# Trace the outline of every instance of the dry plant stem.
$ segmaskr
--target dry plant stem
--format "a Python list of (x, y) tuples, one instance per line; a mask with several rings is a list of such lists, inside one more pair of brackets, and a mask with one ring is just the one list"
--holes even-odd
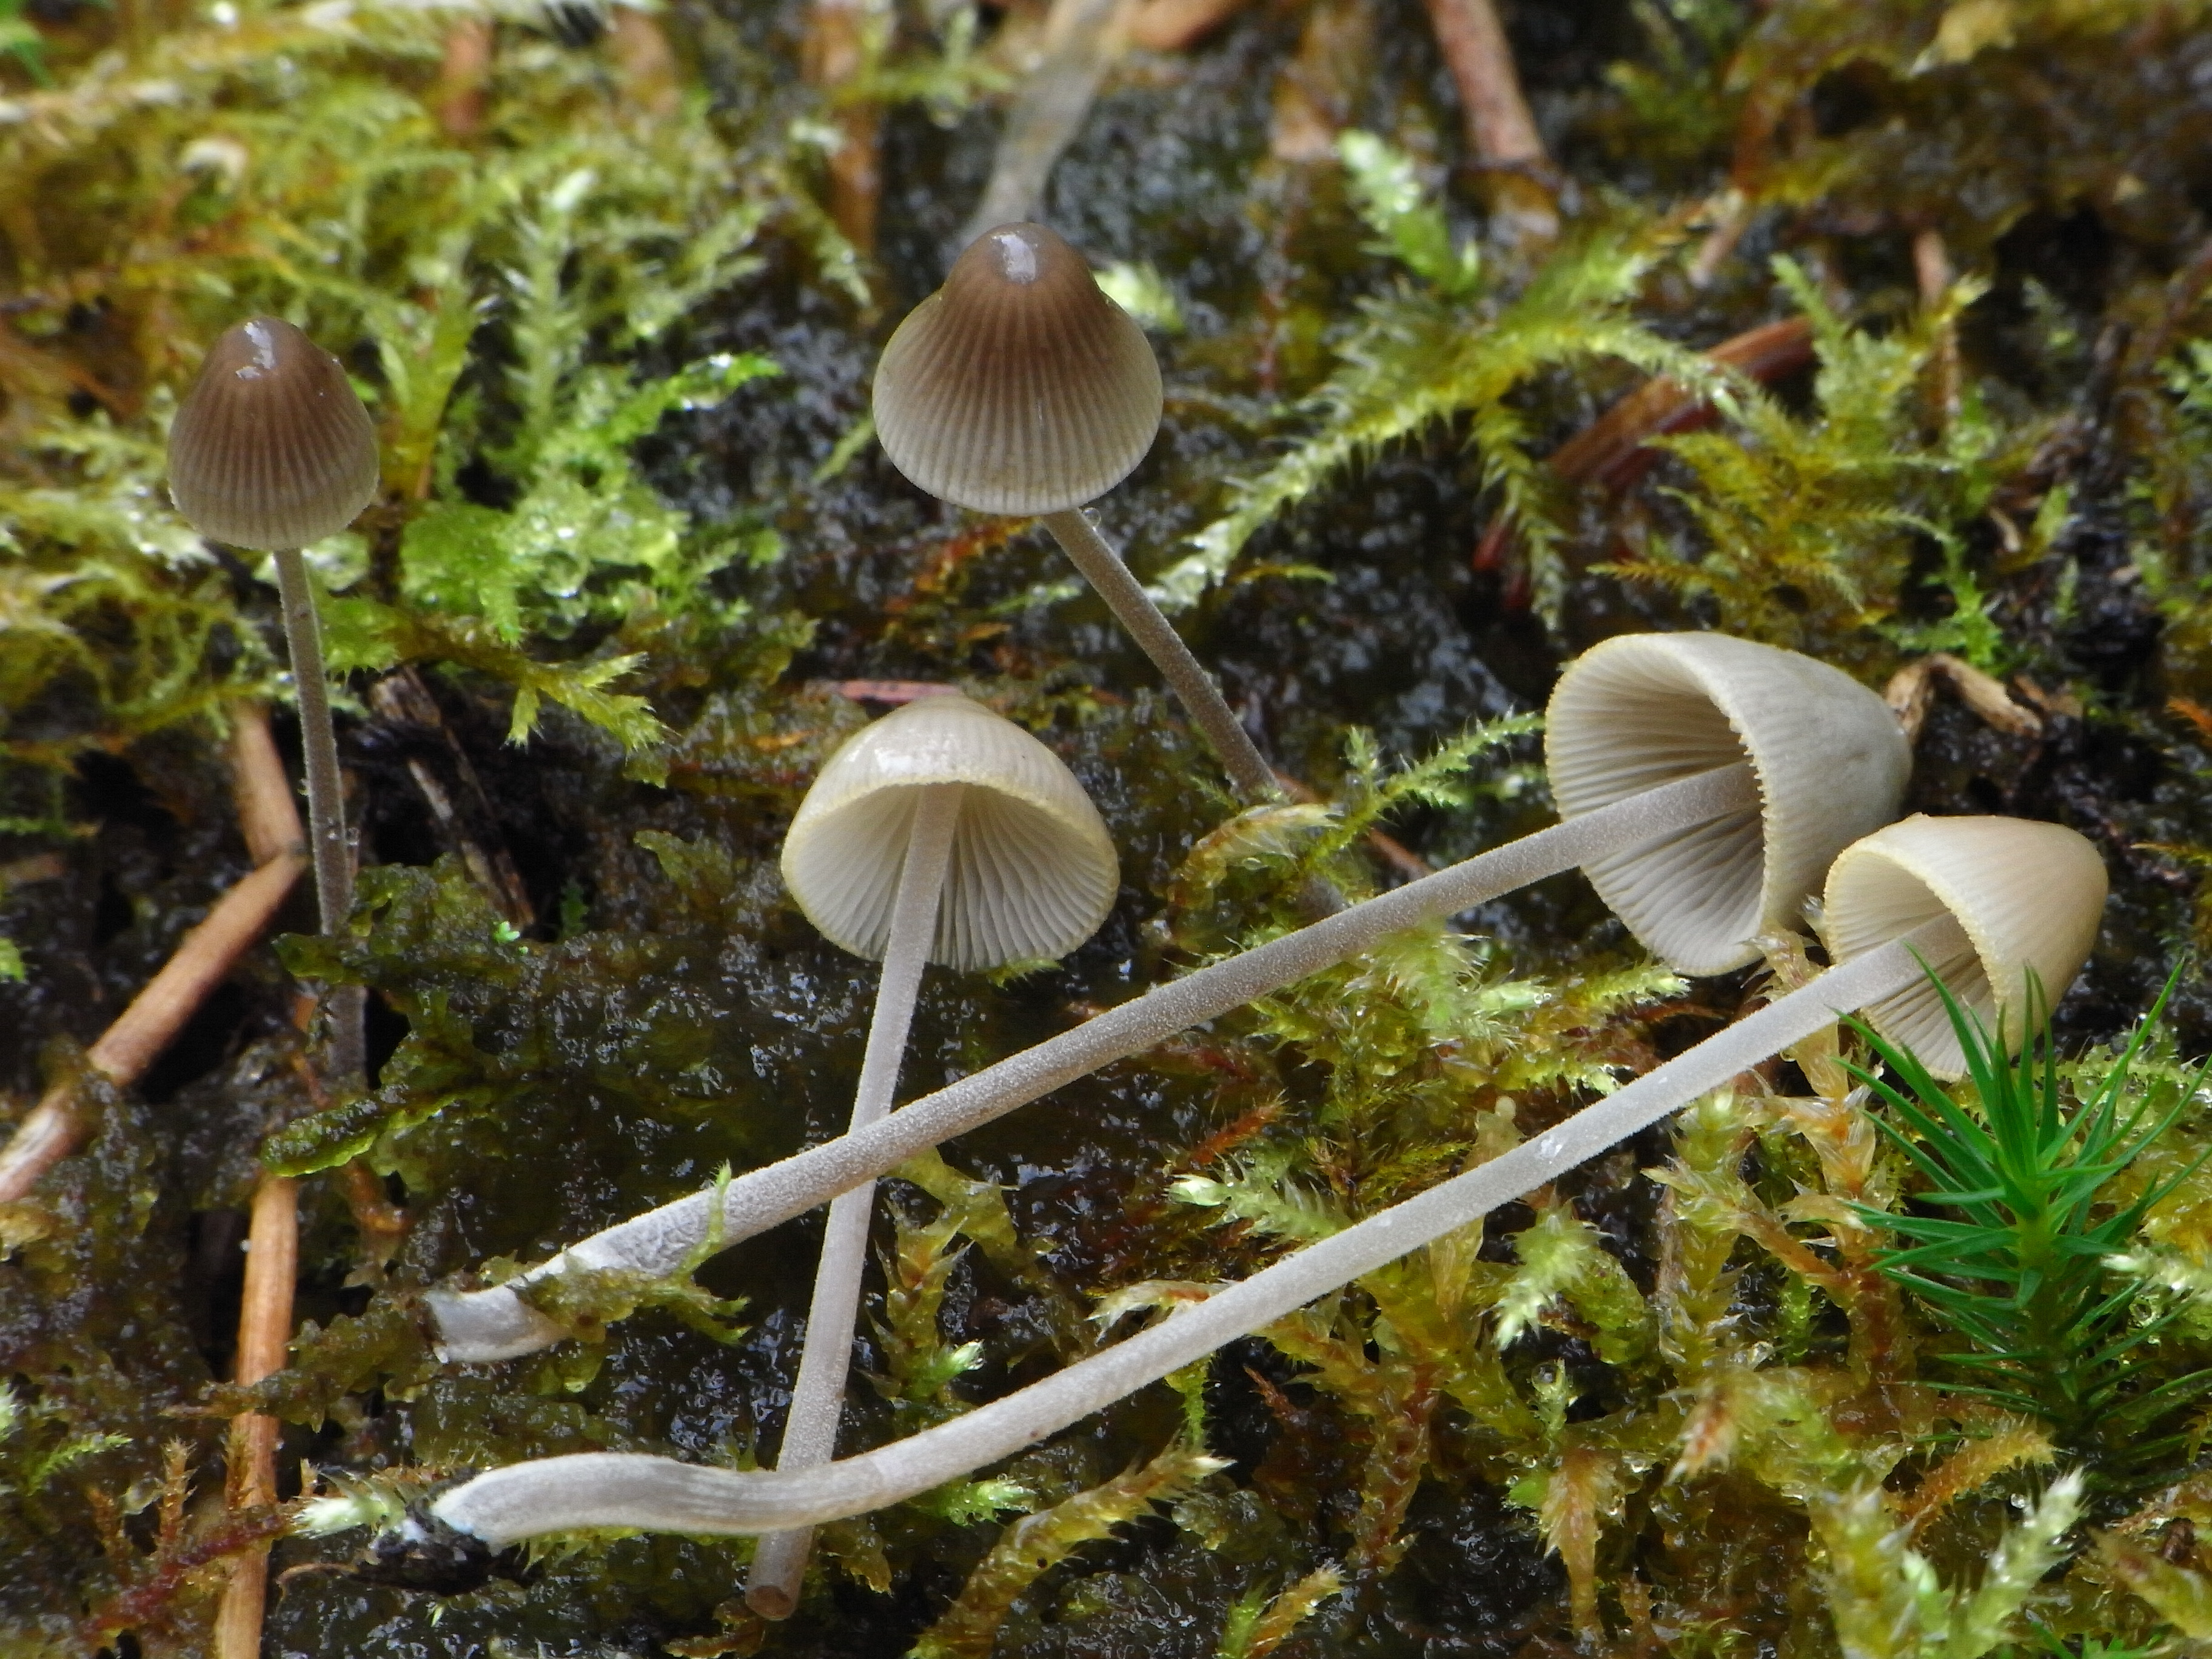
[(1281, 793), (1273, 773), (1206, 672), (1113, 548), (1103, 538), (1081, 508), (1044, 514), (1042, 520), (1125, 629), (1153, 662), (1217, 753), (1241, 798), (1249, 805), (1278, 799)]
[[(254, 871), (227, 891), (204, 920), (186, 935), (172, 957), (86, 1054), (87, 1064), (119, 1087), (135, 1082), (266, 927), (306, 863), (299, 854), (286, 854)], [(75, 1108), (75, 1084), (65, 1081), (50, 1089), (0, 1153), (0, 1203), (25, 1198), (45, 1171), (75, 1148), (85, 1128)]]
[[(291, 1328), (298, 1247), (296, 1182), (264, 1173), (257, 1186), (251, 1212), (235, 1373), (239, 1384), (252, 1385), (284, 1365)], [(233, 709), (232, 772), (240, 825), (256, 866), (302, 851), (302, 829), (290, 785), (270, 733), (266, 710), (257, 705), (239, 705)], [(233, 1562), (219, 1606), (214, 1632), (216, 1659), (254, 1659), (260, 1649), (266, 1590), (268, 1548), (265, 1544), (246, 1551)], [(281, 1426), (275, 1418), (249, 1413), (233, 1420), (228, 1452), (228, 1504), (234, 1510), (276, 1502), (276, 1457)]]
[[(317, 613), (303, 556), (299, 550), (279, 550), (273, 553), (300, 714), (308, 801), (309, 844), (314, 868), (321, 932), (328, 937), (342, 933), (352, 912), (353, 872)], [(329, 1073), (339, 1081), (358, 1078), (364, 1069), (362, 995), (353, 988), (334, 988), (326, 997), (330, 1033)]]
[(1516, 240), (1546, 240), (1558, 233), (1558, 211), (1543, 179), (1551, 165), (1519, 82), (1509, 43), (1491, 0), (1426, 0), (1433, 32), (1462, 100), (1468, 137), (1480, 160), (1494, 172), (1498, 212), (1513, 228)]
[[(909, 834), (851, 1118), (852, 1128), (863, 1128), (890, 1113), (923, 969), (933, 942), (963, 785), (925, 786)], [(818, 1467), (832, 1458), (843, 1404), (875, 1188), (872, 1180), (842, 1194), (830, 1205), (796, 1382), (776, 1467), (786, 1471)], [(769, 1619), (786, 1619), (795, 1609), (812, 1538), (811, 1527), (775, 1534), (763, 1540), (751, 1565), (745, 1600), (754, 1611)]]
[[(235, 1375), (239, 1385), (252, 1385), (283, 1367), (288, 1353), (298, 1250), (296, 1183), (289, 1178), (264, 1175), (257, 1188), (252, 1210)], [(266, 1584), (268, 1546), (264, 1543), (239, 1555), (224, 1585), (215, 1626), (214, 1659), (255, 1659), (260, 1651)], [(281, 1426), (276, 1418), (246, 1413), (232, 1421), (228, 1451), (229, 1507), (241, 1509), (276, 1503), (275, 1461)]]
[(615, 1526), (686, 1532), (755, 1532), (866, 1513), (1000, 1461), (1184, 1366), (1534, 1189), (1830, 1024), (1836, 1016), (1908, 988), (1922, 975), (1923, 959), (1942, 960), (1965, 945), (1963, 931), (1948, 914), (1782, 998), (1521, 1146), (1316, 1243), (1049, 1378), (936, 1428), (805, 1474), (738, 1473), (645, 1456), (595, 1454), (549, 1459), (495, 1471), (457, 1489), (434, 1506), (440, 1518), (498, 1547), (542, 1532)]
[[(1022, 1106), (1107, 1065), (1146, 1051), (1176, 1034), (1364, 952), (1389, 935), (1463, 911), (1534, 882), (1758, 804), (1757, 785), (1747, 763), (1717, 769), (1625, 799), (1464, 861), (1148, 992), (1072, 1030), (915, 1102), (875, 1124), (732, 1181), (722, 1191), (721, 1243), (731, 1246), (895, 1168), (908, 1158)], [(507, 1285), (470, 1293), (434, 1293), (429, 1297), (447, 1359), (471, 1362), (506, 1358), (547, 1346), (565, 1334), (561, 1327), (523, 1302), (515, 1289), (574, 1266), (662, 1276), (678, 1270), (715, 1227), (714, 1192), (697, 1193), (595, 1235)]]
[(266, 710), (258, 704), (242, 703), (232, 706), (231, 766), (234, 798), (241, 832), (251, 860), (258, 868), (283, 853), (305, 853), (304, 839), (292, 789), (270, 731)]

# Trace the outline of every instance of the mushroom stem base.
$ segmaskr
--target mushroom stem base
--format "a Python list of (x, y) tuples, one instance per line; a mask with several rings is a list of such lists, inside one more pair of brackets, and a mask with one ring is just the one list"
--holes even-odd
[(1042, 520), (1133, 640), (1152, 659), (1217, 754), (1240, 796), (1249, 805), (1279, 799), (1282, 792), (1273, 772), (1207, 673), (1113, 549), (1079, 507), (1044, 514)]
[[(930, 955), (964, 785), (924, 785), (908, 836), (850, 1123), (855, 1130), (874, 1122), (890, 1112), (923, 969)], [(785, 1473), (819, 1467), (833, 1456), (849, 1366), (875, 1188), (873, 1180), (839, 1194), (830, 1206), (805, 1329), (805, 1337), (776, 1468)], [(810, 1527), (775, 1533), (763, 1540), (752, 1564), (745, 1599), (753, 1611), (769, 1620), (787, 1618), (796, 1607), (813, 1534)]]
[(1300, 1251), (1099, 1353), (994, 1403), (886, 1447), (801, 1474), (733, 1472), (631, 1455), (583, 1454), (497, 1469), (453, 1491), (434, 1507), (439, 1519), (498, 1548), (544, 1531), (613, 1526), (700, 1533), (745, 1533), (830, 1520), (878, 1509), (1004, 1459), (1143, 1387), (1533, 1190), (1831, 1023), (1838, 1014), (1897, 994), (1917, 981), (1927, 961), (1946, 961), (1967, 946), (1958, 921), (1948, 913), (1765, 1006), (1530, 1141)]

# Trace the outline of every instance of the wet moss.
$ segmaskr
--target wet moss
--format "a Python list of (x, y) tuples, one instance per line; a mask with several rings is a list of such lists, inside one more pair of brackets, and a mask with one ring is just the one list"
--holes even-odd
[[(0, 1630), (25, 1653), (198, 1650), (220, 1552), (248, 1538), (220, 1501), (242, 1211), (264, 1163), (301, 1171), (300, 1342), (251, 1401), (284, 1418), (285, 1496), (303, 1457), (351, 1476), (488, 1465), (589, 1448), (742, 1463), (769, 1455), (789, 1396), (818, 1223), (804, 1218), (653, 1285), (602, 1283), (550, 1309), (582, 1339), (499, 1366), (441, 1366), (422, 1294), (492, 1274), (842, 1123), (858, 1067), (868, 972), (817, 939), (782, 899), (774, 856), (806, 781), (867, 714), (864, 682), (954, 681), (1037, 731), (1098, 799), (1126, 884), (1101, 934), (1058, 967), (1005, 982), (933, 975), (924, 988), (905, 1089), (920, 1092), (1294, 917), (1316, 872), (1352, 892), (1395, 879), (1355, 830), (1399, 764), (1541, 702), (1561, 661), (1607, 635), (1716, 623), (1800, 646), (1876, 683), (1932, 647), (2008, 680), (2033, 730), (1938, 697), (1917, 743), (1911, 807), (2073, 825), (2105, 854), (2115, 895), (2095, 960), (2057, 1012), (2074, 1048), (2128, 1030), (2205, 937), (2212, 865), (2212, 327), (2203, 9), (2190, 5), (1675, 3), (1507, 8), (1537, 114), (1572, 184), (1559, 252), (1516, 247), (1485, 216), (1452, 82), (1411, 0), (1255, 7), (1187, 52), (1127, 59), (1054, 173), (1044, 210), (1098, 259), (1149, 263), (1185, 328), (1158, 341), (1170, 380), (1163, 441), (1099, 510), (1148, 579), (1175, 571), (1182, 626), (1285, 769), (1335, 811), (1208, 839), (1226, 795), (1143, 662), (1042, 537), (926, 499), (865, 445), (829, 466), (890, 323), (937, 281), (989, 167), (995, 105), (945, 93), (931, 22), (899, 9), (884, 60), (938, 90), (885, 108), (874, 251), (854, 250), (826, 216), (819, 123), (842, 107), (800, 76), (807, 9), (692, 3), (659, 15), (691, 101), (533, 20), (499, 23), (477, 125), (446, 115), (452, 17), (246, 6), (236, 29), (177, 9), (31, 9), (58, 92), (0, 65), (0, 1079), (25, 1109), (94, 1036), (248, 860), (231, 823), (221, 709), (278, 692), (273, 595), (255, 569), (197, 546), (160, 495), (158, 434), (196, 348), (245, 306), (312, 322), (380, 398), (390, 502), (321, 551), (356, 702), (341, 741), (363, 828), (362, 905), (348, 937), (257, 951), (132, 1090), (86, 1095), (96, 1128), (81, 1153), (0, 1217)], [(969, 1489), (830, 1529), (807, 1600), (768, 1628), (738, 1609), (746, 1545), (595, 1539), (443, 1597), (343, 1571), (358, 1537), (279, 1545), (269, 1652), (1255, 1655), (1552, 1651), (1564, 1645), (1856, 1656), (2027, 1642), (2018, 1601), (1960, 1612), (2051, 1467), (2021, 1451), (2033, 1426), (1936, 1388), (1925, 1311), (1899, 1297), (1838, 1205), (1901, 1203), (1828, 1054), (1805, 1051), (1676, 1134), (1656, 1131), (1458, 1240), (1221, 1355), (1188, 1396), (1159, 1388)], [(1097, 1334), (1086, 1316), (1113, 1293), (1248, 1271), (1535, 1131), (1741, 1006), (1748, 976), (1694, 985), (1657, 973), (1571, 878), (1486, 908), (968, 1135), (888, 1188), (847, 1444), (873, 1444), (1046, 1374)], [(2135, 1644), (2210, 1634), (2192, 1488), (2096, 1510), (2034, 1608), (2056, 1639)], [(1638, 375), (1631, 364), (1703, 376), (1732, 405), (1624, 485), (1550, 466)], [(1506, 744), (1378, 821), (1439, 862), (1534, 826), (1547, 812), (1527, 750)], [(371, 1088), (319, 1095), (293, 1002), (305, 979), (369, 988)], [(1432, 217), (1392, 231), (1358, 179), (1283, 137), (1290, 105), (1374, 134)], [(1755, 391), (1688, 355), (1778, 319), (1812, 314), (1819, 356)], [(1565, 264), (1611, 237), (1613, 271), (1509, 370), (1485, 357)], [(2143, 1307), (2203, 1294), (2185, 1194), (2146, 1235), (2177, 1277)], [(1200, 538), (1252, 497), (1224, 484), (1314, 464), (1195, 567)], [(2212, 999), (2184, 976), (2163, 1054), (2212, 1048)], [(2179, 1376), (2205, 1358), (2202, 1316), (2162, 1329), (2143, 1364)], [(442, 723), (398, 719), (366, 696), (403, 663)], [(520, 908), (471, 874), (496, 850), (517, 872)], [(1929, 1565), (1908, 1618), (1895, 1565), (1908, 1542)]]

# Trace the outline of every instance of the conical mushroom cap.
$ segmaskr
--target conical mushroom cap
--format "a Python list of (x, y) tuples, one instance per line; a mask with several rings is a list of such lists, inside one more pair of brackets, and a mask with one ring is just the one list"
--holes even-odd
[(933, 696), (907, 705), (855, 733), (831, 757), (803, 801), (785, 841), (781, 864), (787, 885), (811, 921), (830, 941), (860, 956), (880, 960), (887, 946), (893, 903), (921, 787), (939, 784), (965, 784), (930, 960), (961, 969), (985, 969), (1018, 960), (1062, 957), (1090, 937), (1106, 918), (1119, 886), (1118, 859), (1098, 811), (1066, 766), (1030, 733), (962, 696)]
[(1829, 665), (1797, 653), (1714, 633), (1619, 635), (1583, 653), (1562, 676), (1547, 710), (1547, 761), (1553, 797), (1566, 818), (1716, 767), (1748, 761), (1757, 778), (1761, 805), (1584, 866), (1599, 895), (1649, 949), (1686, 975), (1719, 974), (1756, 960), (1759, 933), (1798, 926), (1802, 908), (1841, 849), (1895, 815), (1910, 769), (1910, 753), (1891, 710), (1872, 692)]
[[(1928, 962), (1957, 1000), (2016, 1050), (2030, 1030), (2029, 975), (2034, 975), (2045, 1008), (2064, 995), (2094, 947), (2107, 891), (2106, 866), (2091, 843), (2072, 830), (2045, 823), (1997, 817), (1936, 817), (1916, 814), (1868, 836), (1843, 852), (1829, 873), (1824, 902), (1828, 944), (1838, 963), (1867, 953), (1948, 910), (1960, 924), (1971, 947), (1949, 959)], [(1938, 1076), (1956, 1077), (1963, 1067), (1964, 1055), (1934, 987), (1924, 981), (1861, 1011), (1877, 1031), (1911, 1050)]]
[(287, 321), (254, 318), (230, 328), (211, 348), (171, 428), (168, 451), (171, 495), (178, 508), (202, 536), (238, 547), (259, 550), (300, 549), (345, 528), (377, 493), (380, 465), (374, 426), (337, 360)]
[(1077, 507), (1105, 493), (1140, 462), (1156, 435), (1163, 407), (1162, 380), (1152, 348), (1135, 322), (1101, 291), (1081, 257), (1057, 234), (1038, 224), (1002, 225), (977, 239), (957, 260), (943, 287), (909, 313), (885, 348), (874, 381), (873, 409), (878, 438), (893, 465), (915, 484), (944, 500), (992, 514), (1037, 514)]

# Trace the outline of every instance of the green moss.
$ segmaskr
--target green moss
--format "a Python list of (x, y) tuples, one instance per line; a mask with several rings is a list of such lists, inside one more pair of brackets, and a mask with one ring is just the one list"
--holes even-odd
[[(2212, 313), (2204, 302), (2204, 7), (2132, 0), (1695, 0), (1505, 8), (1568, 192), (1557, 246), (1493, 240), (1425, 11), (1395, 3), (1249, 9), (1191, 52), (1127, 59), (1059, 171), (1047, 210), (1162, 324), (1170, 435), (1101, 512), (1311, 799), (1232, 817), (1201, 751), (1041, 538), (924, 504), (871, 448), (865, 385), (886, 327), (934, 283), (1024, 59), (1024, 14), (871, 7), (845, 83), (807, 84), (809, 7), (672, 6), (581, 48), (509, 15), (473, 82), (465, 13), (398, 6), (0, 4), (0, 1081), (27, 1109), (245, 867), (222, 757), (228, 702), (284, 696), (272, 594), (252, 562), (201, 545), (161, 490), (161, 429), (204, 342), (245, 312), (281, 312), (340, 353), (379, 418), (386, 496), (352, 535), (318, 548), (367, 866), (350, 932), (255, 953), (141, 1089), (85, 1091), (96, 1133), (0, 1224), (0, 1650), (200, 1652), (220, 1563), (274, 1522), (220, 1504), (221, 1417), (252, 1403), (287, 1421), (284, 1456), (399, 1502), (459, 1468), (610, 1446), (743, 1465), (774, 1448), (812, 1253), (805, 1222), (649, 1284), (605, 1279), (547, 1307), (579, 1340), (497, 1367), (439, 1364), (421, 1298), (834, 1132), (849, 1103), (872, 975), (816, 939), (780, 896), (775, 843), (807, 780), (867, 711), (848, 682), (958, 682), (1068, 755), (1108, 817), (1127, 886), (1102, 939), (1050, 972), (925, 987), (907, 1089), (969, 1072), (1187, 967), (1298, 926), (1317, 880), (1352, 896), (1537, 824), (1548, 814), (1528, 720), (1565, 654), (1626, 627), (1720, 624), (1883, 677), (1934, 649), (2006, 678), (2038, 730), (1997, 731), (1940, 696), (1919, 741), (1914, 808), (2054, 817), (2092, 836), (2115, 876), (2105, 945), (2058, 1018), (2061, 1087), (2091, 1093), (2185, 945), (2212, 939)], [(742, 1542), (595, 1537), (470, 1593), (428, 1597), (320, 1570), (285, 1582), (271, 1651), (1374, 1655), (1613, 1646), (1643, 1654), (2141, 1656), (2212, 1634), (2211, 1505), (2185, 1413), (2141, 1469), (2025, 1391), (1993, 1403), (1957, 1390), (1975, 1335), (1881, 1269), (1928, 1177), (1875, 1132), (1836, 1032), (1569, 1180), (977, 1479), (827, 1530), (801, 1614), (773, 1628), (739, 1610)], [(915, 1162), (888, 1184), (845, 1443), (866, 1445), (970, 1409), (1176, 1304), (1510, 1146), (1736, 1012), (1742, 981), (1688, 984), (1650, 963), (1571, 879), (1402, 939)], [(2112, 1182), (2100, 1285), (2144, 1398), (2212, 1359), (2212, 1180), (2186, 1057), (2212, 1048), (2212, 994), (2186, 975), (2129, 1085), (2161, 1126)], [(264, 1166), (302, 1176), (302, 1300), (292, 1366), (249, 1392), (228, 1387), (239, 1207)], [(295, 975), (370, 988), (380, 1065), (367, 1094), (327, 1099), (294, 1020)], [(1693, 392), (1635, 465), (1578, 481), (1550, 457), (1651, 373)], [(830, 155), (871, 120), (884, 137), (873, 250), (838, 233)], [(1759, 382), (1713, 367), (1706, 347), (1793, 316), (1812, 328), (1813, 368)], [(394, 720), (366, 694), (394, 667), (420, 669), (443, 727)], [(349, 1565), (343, 1534), (279, 1544), (278, 1567)], [(1327, 113), (1335, 148), (1291, 142), (1297, 109)], [(497, 854), (529, 904), (474, 884)]]

